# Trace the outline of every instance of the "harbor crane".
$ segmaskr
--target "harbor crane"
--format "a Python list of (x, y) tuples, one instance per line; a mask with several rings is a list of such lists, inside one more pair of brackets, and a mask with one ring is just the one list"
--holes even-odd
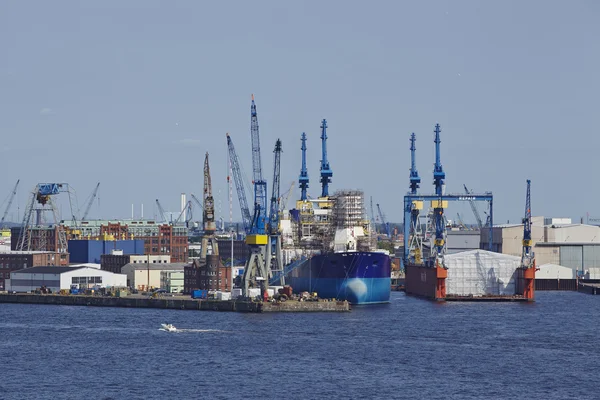
[[(72, 204), (70, 196), (69, 185), (66, 183), (38, 183), (31, 193), (26, 207), (16, 248), (19, 251), (44, 251), (48, 250), (47, 236), (43, 234), (34, 239), (31, 233), (33, 227), (40, 227), (44, 225), (43, 214), (46, 211), (51, 211), (53, 215), (57, 231), (57, 241), (53, 249), (58, 253), (67, 253), (67, 239), (65, 230), (58, 225), (60, 220), (59, 215), (59, 211), (53, 198), (61, 193), (68, 193), (71, 206)], [(34, 211), (36, 215), (35, 222), (33, 219)], [(71, 210), (72, 215), (74, 215), (72, 208)]]
[(100, 184), (100, 182), (98, 182), (93, 192), (89, 201), (86, 206), (84, 213), (81, 219), (81, 222), (85, 221), (91, 209), (91, 207), (97, 195)]
[(531, 200), (530, 191), (531, 181), (527, 179), (527, 185), (525, 210), (525, 214), (523, 220), (523, 232), (522, 251), (521, 266), (517, 271), (516, 288), (518, 293), (522, 293), (523, 297), (530, 300), (534, 300), (534, 287), (536, 266), (535, 263), (535, 255), (532, 248), (532, 228), (531, 205)]
[(6, 207), (1, 220), (0, 221), (0, 229), (5, 227), (4, 226), (4, 221), (5, 221), (11, 206), (13, 202), (17, 192), (17, 190), (20, 180), (17, 180), (17, 181), (9, 197), (8, 203)]
[(216, 229), (215, 214), (214, 199), (212, 193), (212, 188), (209, 161), (209, 153), (207, 152), (205, 156), (204, 169), (204, 184), (203, 188), (204, 192), (203, 223), (203, 228), (204, 230), (201, 243), (201, 254), (200, 258), (201, 262), (206, 262), (209, 246), (211, 250), (211, 255), (219, 255), (218, 243), (215, 235)]
[(231, 137), (227, 133), (227, 140), (232, 172), (236, 186), (245, 229), (247, 233), (246, 242), (250, 249), (250, 253), (245, 265), (242, 281), (243, 297), (248, 297), (248, 290), (251, 284), (260, 286), (262, 295), (266, 292), (270, 274), (269, 267), (265, 259), (268, 251), (269, 237), (267, 233), (268, 220), (266, 207), (267, 185), (262, 175), (258, 118), (254, 98), (252, 94), (251, 113), (251, 134), (253, 169), (254, 203), (253, 217), (251, 217), (247, 204), (244, 185), (238, 159)]

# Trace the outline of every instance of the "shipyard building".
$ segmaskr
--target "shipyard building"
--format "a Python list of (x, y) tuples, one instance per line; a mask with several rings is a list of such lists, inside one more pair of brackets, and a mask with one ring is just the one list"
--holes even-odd
[[(537, 266), (552, 265), (571, 269), (571, 275), (585, 277), (600, 267), (600, 227), (591, 225), (579, 224), (573, 224), (569, 218), (554, 218), (532, 217), (532, 246), (534, 251)], [(496, 225), (492, 229), (492, 247), (494, 251), (504, 254), (521, 257), (522, 248), (522, 239), (523, 225), (519, 224)], [(481, 249), (488, 249), (489, 241), (489, 228), (483, 228), (481, 234)], [(565, 276), (569, 275), (566, 270), (552, 268), (554, 272), (547, 272), (551, 274)]]
[(129, 263), (121, 268), (121, 273), (126, 275), (126, 286), (137, 290), (144, 291), (160, 288), (166, 290), (171, 293), (180, 293), (184, 288), (184, 269), (187, 263), (149, 263)]
[(10, 278), (11, 272), (42, 265), (47, 266), (67, 266), (69, 263), (69, 254), (62, 253), (35, 251), (11, 251), (9, 252), (0, 252), (0, 290), (8, 290), (8, 286), (6, 283)]
[(86, 289), (116, 287), (126, 287), (126, 276), (121, 274), (114, 274), (110, 272), (88, 267), (41, 266), (27, 268), (12, 272), (9, 286), (7, 290), (18, 292), (30, 292), (45, 287), (55, 293), (61, 290), (70, 290), (71, 288)]

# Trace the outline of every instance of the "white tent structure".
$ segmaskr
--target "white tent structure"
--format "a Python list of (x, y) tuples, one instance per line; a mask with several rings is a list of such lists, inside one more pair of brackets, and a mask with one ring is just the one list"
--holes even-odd
[(521, 262), (520, 257), (491, 252), (483, 250), (472, 250), (444, 256), (445, 264), (448, 269), (448, 276), (446, 280), (446, 295), (470, 296), (497, 295), (515, 295), (515, 287), (516, 271)]

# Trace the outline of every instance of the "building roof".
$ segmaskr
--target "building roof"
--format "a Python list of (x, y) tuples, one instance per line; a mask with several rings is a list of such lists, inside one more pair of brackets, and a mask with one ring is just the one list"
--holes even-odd
[(538, 242), (534, 245), (537, 247), (545, 247), (572, 246), (600, 246), (600, 242)]
[(190, 263), (128, 263), (121, 268), (121, 272), (126, 268), (136, 270), (182, 270)]
[(15, 271), (11, 271), (14, 273), (18, 272), (19, 273), (36, 273), (61, 274), (65, 272), (69, 272), (83, 268), (87, 268), (81, 266), (77, 267), (55, 266), (36, 266)]
[(50, 254), (54, 255), (58, 253), (51, 251), (0, 251), (0, 254), (4, 254), (13, 255), (11, 254), (18, 255), (23, 255), (42, 254)]

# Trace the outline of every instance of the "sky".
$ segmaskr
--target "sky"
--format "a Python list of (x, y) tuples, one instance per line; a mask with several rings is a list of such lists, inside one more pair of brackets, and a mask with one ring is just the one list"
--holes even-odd
[[(271, 188), (275, 139), (282, 139), (281, 192), (297, 181), (301, 165), (300, 134), (306, 131), (310, 195), (319, 196), (320, 121), (328, 120), (328, 155), (333, 174), (331, 189), (361, 189), (381, 207), (388, 220), (402, 222), (403, 195), (408, 191), (410, 160), (409, 133), (417, 134), (417, 167), (422, 180), (421, 193), (433, 193), (434, 124), (441, 124), (441, 154), (448, 192), (462, 192), (464, 183), (475, 192), (493, 191), (495, 222), (519, 221), (525, 209), (526, 178), (532, 180), (532, 214), (562, 217), (600, 216), (600, 187), (594, 174), (600, 146), (598, 123), (600, 76), (600, 4), (596, 1), (338, 1), (243, 1), (213, 2), (193, 1), (111, 0), (91, 2), (6, 0), (0, 6), (0, 159), (2, 163), (0, 201), (8, 196), (17, 178), (22, 181), (10, 217), (26, 208), (27, 194), (39, 182), (67, 182), (74, 189), (80, 209), (100, 181), (99, 200), (95, 201), (89, 218), (130, 218), (133, 203), (137, 219), (144, 203), (146, 218), (153, 218), (157, 198), (167, 211), (178, 211), (181, 192), (202, 195), (204, 154), (209, 152), (217, 214), (229, 220), (226, 132), (230, 132), (246, 176), (251, 177), (250, 98), (254, 93), (258, 112), (263, 173)], [(240, 211), (234, 189), (233, 218), (239, 220)], [(464, 210), (464, 222), (474, 221), (473, 215)], [(300, 195), (296, 187), (289, 204)]]

